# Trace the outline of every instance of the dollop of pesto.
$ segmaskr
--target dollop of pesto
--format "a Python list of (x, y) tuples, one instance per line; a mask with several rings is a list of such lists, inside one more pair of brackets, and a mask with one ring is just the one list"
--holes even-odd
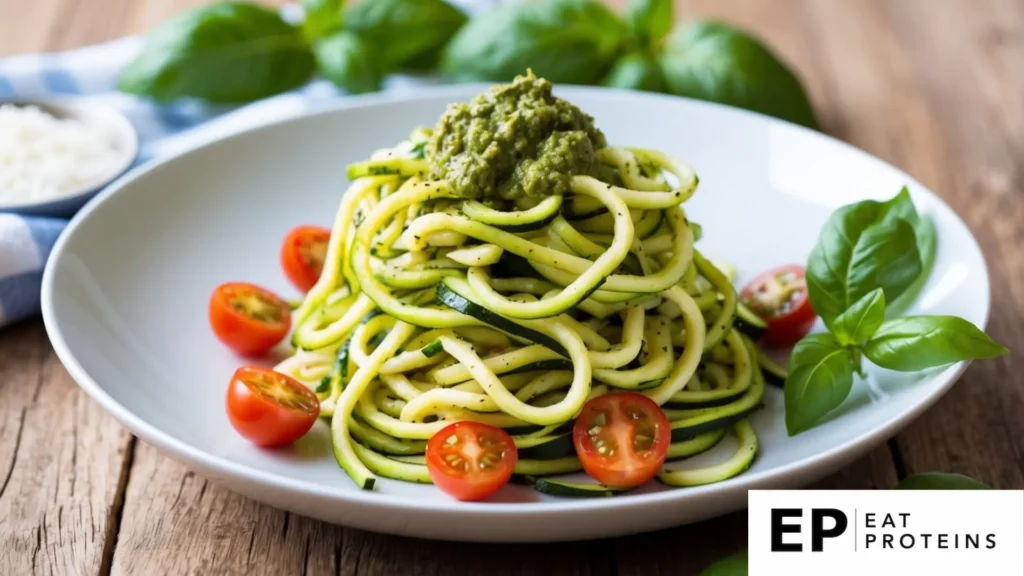
[(597, 175), (596, 151), (607, 145), (604, 134), (595, 127), (593, 118), (565, 100), (553, 96), (551, 82), (530, 73), (517, 77), (512, 83), (497, 85), (468, 102), (451, 104), (434, 129), (426, 150), (432, 178), (446, 180), (456, 193), (463, 197), (484, 200), (514, 200), (564, 194), (570, 191), (570, 180), (573, 175)]

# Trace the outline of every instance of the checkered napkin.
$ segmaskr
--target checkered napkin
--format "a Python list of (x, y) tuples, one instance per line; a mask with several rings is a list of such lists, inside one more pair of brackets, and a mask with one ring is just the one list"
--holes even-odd
[[(136, 165), (149, 162), (172, 153), (239, 130), (300, 113), (327, 100), (344, 98), (345, 94), (323, 80), (317, 79), (300, 89), (239, 107), (207, 106), (192, 102), (160, 106), (116, 91), (116, 79), (119, 72), (141, 49), (143, 38), (127, 37), (112, 42), (59, 53), (22, 55), (0, 59), (0, 98), (27, 98), (57, 95), (98, 101), (114, 106), (126, 114), (138, 133), (141, 146)], [(42, 270), (56, 240), (66, 225), (66, 221), (53, 218), (29, 217), (0, 213), (0, 328), (38, 313)], [(383, 90), (391, 92), (412, 91), (421, 86), (442, 81), (438, 78), (394, 75), (386, 80)], [(448, 0), (470, 16), (501, 0)], [(282, 7), (283, 17), (292, 20), (302, 18), (301, 11), (295, 4)]]

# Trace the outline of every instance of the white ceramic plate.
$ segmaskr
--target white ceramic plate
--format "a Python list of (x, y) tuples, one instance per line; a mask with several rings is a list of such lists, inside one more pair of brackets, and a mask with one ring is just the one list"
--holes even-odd
[[(225, 416), (223, 398), (229, 376), (241, 362), (215, 339), (207, 323), (207, 301), (213, 287), (228, 280), (252, 281), (297, 298), (278, 266), (279, 243), (288, 229), (302, 222), (330, 225), (346, 182), (345, 165), (401, 140), (417, 125), (433, 124), (449, 102), (467, 100), (485, 86), (426, 88), (415, 98), (373, 96), (229, 137), (126, 175), (89, 204), (73, 221), (49, 259), (42, 292), (43, 317), (57, 354), (84, 390), (141, 438), (205, 476), (256, 499), (309, 516), (369, 530), (440, 539), (503, 541), (544, 541), (604, 537), (689, 523), (745, 507), (749, 489), (802, 487), (835, 471), (897, 432), (941, 396), (962, 372), (964, 364), (914, 376), (875, 370), (826, 424), (794, 438), (785, 435), (780, 391), (769, 389), (765, 408), (752, 418), (763, 449), (752, 469), (726, 482), (688, 489), (669, 489), (653, 483), (633, 495), (599, 499), (554, 499), (522, 486), (508, 486), (487, 503), (457, 503), (432, 486), (380, 480), (376, 492), (358, 491), (330, 454), (326, 422), (320, 422), (296, 449), (269, 453), (253, 447), (234, 432)], [(613, 144), (657, 148), (692, 164), (701, 178), (697, 194), (687, 205), (688, 215), (704, 226), (703, 253), (736, 263), (741, 284), (766, 267), (805, 260), (823, 223), (834, 208), (864, 198), (887, 199), (908, 184), (919, 210), (934, 217), (940, 238), (936, 265), (914, 308), (920, 312), (956, 314), (984, 327), (990, 307), (987, 269), (975, 240), (953, 211), (908, 175), (854, 148), (816, 132), (740, 110), (665, 96), (586, 88), (564, 88), (557, 92), (594, 116)], [(720, 459), (731, 446), (725, 443), (697, 463)]]

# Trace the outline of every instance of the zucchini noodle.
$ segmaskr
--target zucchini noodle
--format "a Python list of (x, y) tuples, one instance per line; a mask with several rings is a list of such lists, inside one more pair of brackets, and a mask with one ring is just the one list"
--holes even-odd
[[(695, 232), (682, 205), (696, 193), (698, 176), (682, 162), (655, 150), (608, 146), (596, 151), (597, 175), (572, 175), (565, 194), (491, 201), (459, 197), (451, 183), (431, 177), (431, 165), (423, 144), (432, 131), (420, 127), (405, 140), (347, 168), (351, 183), (336, 212), (321, 276), (294, 313), (293, 353), (275, 367), (314, 390), (321, 402), (321, 416), (329, 419), (334, 452), (340, 466), (359, 487), (372, 490), (377, 477), (431, 484), (425, 463), (426, 440), (452, 422), (470, 420), (504, 428), (520, 449), (516, 475), (547, 476), (581, 471), (572, 443), (572, 423), (588, 399), (626, 389), (644, 394), (663, 408), (672, 425), (672, 442), (660, 481), (674, 486), (691, 486), (724, 480), (746, 469), (759, 447), (747, 417), (760, 406), (764, 389), (763, 366), (782, 371), (760, 360), (752, 340), (736, 320), (738, 307), (731, 266), (713, 263), (695, 247)], [(715, 447), (726, 437), (737, 437), (738, 447), (731, 458), (708, 468), (674, 468), (674, 463)]]

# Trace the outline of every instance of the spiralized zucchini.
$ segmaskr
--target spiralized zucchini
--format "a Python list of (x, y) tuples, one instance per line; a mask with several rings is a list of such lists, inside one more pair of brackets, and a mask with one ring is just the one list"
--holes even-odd
[(685, 164), (658, 151), (608, 146), (597, 153), (603, 174), (615, 174), (614, 182), (574, 175), (568, 195), (521, 199), (505, 208), (457, 197), (445, 181), (431, 180), (420, 144), (430, 133), (421, 127), (406, 140), (348, 168), (352, 181), (337, 210), (322, 276), (294, 313), (293, 355), (275, 367), (315, 389), (329, 422), (337, 462), (360, 487), (371, 490), (377, 476), (421, 483), (431, 483), (423, 458), (427, 438), (454, 421), (472, 420), (504, 428), (531, 456), (518, 462), (515, 473), (534, 476), (580, 471), (568, 431), (587, 400), (618, 390), (638, 390), (662, 406), (674, 426), (669, 460), (676, 461), (715, 447), (731, 431), (741, 446), (733, 459), (707, 469), (663, 470), (659, 477), (666, 485), (689, 486), (726, 479), (750, 465), (758, 440), (746, 417), (760, 405), (764, 384), (755, 345), (733, 325), (737, 304), (731, 269), (713, 263), (694, 247), (694, 229), (682, 205), (696, 192), (698, 176)]

